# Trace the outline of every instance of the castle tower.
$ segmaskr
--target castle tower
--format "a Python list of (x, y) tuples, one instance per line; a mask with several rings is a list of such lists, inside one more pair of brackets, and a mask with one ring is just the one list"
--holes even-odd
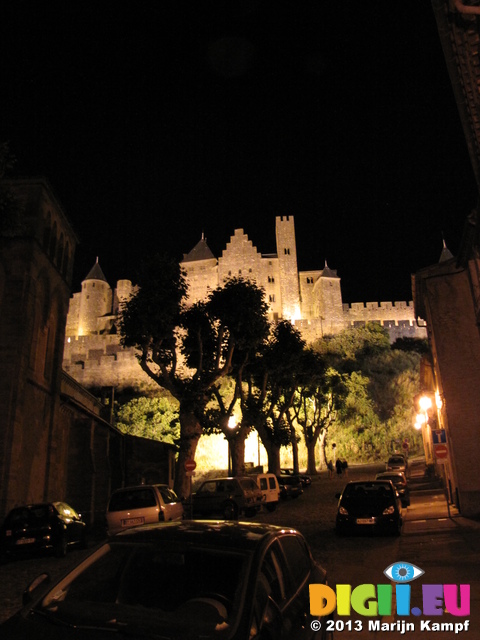
[(300, 302), (297, 260), (296, 244), (294, 222), (294, 216), (276, 216), (276, 241), (279, 266), (282, 313), (283, 318), (289, 320), (300, 319)]
[(97, 319), (112, 312), (112, 291), (98, 262), (98, 257), (96, 262), (82, 283), (82, 287), (79, 308), (78, 335), (89, 335), (97, 332), (98, 328)]
[(321, 335), (335, 334), (341, 332), (345, 327), (345, 322), (341, 290), (341, 281), (336, 271), (329, 268), (325, 261), (325, 266), (314, 287), (314, 316), (320, 319), (321, 323)]

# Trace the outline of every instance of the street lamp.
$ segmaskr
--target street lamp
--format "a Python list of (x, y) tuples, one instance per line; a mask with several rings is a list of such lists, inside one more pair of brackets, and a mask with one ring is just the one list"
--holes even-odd
[(418, 403), (420, 410), (423, 412), (417, 416), (417, 423), (420, 424), (420, 428), (422, 428), (422, 432), (427, 464), (429, 464), (432, 460), (431, 448), (430, 444), (431, 438), (429, 428), (429, 421), (428, 412), (432, 407), (432, 401), (431, 397), (427, 395), (424, 395), (419, 398)]
[[(232, 464), (231, 449), (230, 438), (228, 435), (227, 439), (228, 449), (228, 476), (230, 477), (232, 470)], [(229, 429), (233, 431), (236, 427), (237, 425), (235, 416), (231, 415), (228, 420), (227, 424), (228, 428)]]

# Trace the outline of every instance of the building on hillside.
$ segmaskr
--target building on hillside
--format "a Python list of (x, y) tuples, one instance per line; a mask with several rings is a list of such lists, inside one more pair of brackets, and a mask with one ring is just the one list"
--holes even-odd
[[(214, 256), (203, 236), (190, 252), (184, 255), (181, 264), (186, 276), (190, 304), (205, 299), (211, 292), (230, 278), (237, 277), (251, 280), (264, 289), (271, 321), (289, 320), (298, 328), (306, 342), (310, 343), (325, 335), (338, 333), (349, 327), (361, 326), (368, 322), (376, 322), (388, 329), (392, 343), (399, 337), (426, 337), (426, 329), (416, 322), (412, 302), (376, 302), (344, 304), (342, 300), (341, 282), (337, 272), (325, 264), (323, 269), (298, 271), (294, 216), (276, 217), (276, 254), (261, 254), (242, 229), (236, 229), (219, 258)], [(122, 300), (127, 299), (136, 290), (129, 280), (118, 281), (116, 289), (111, 289), (97, 260), (82, 283), (81, 290), (71, 298), (67, 321), (64, 366), (67, 372), (88, 388), (104, 385), (122, 388), (131, 387), (141, 390), (155, 389), (156, 385), (139, 367), (133, 349), (124, 349), (116, 332), (116, 323)]]

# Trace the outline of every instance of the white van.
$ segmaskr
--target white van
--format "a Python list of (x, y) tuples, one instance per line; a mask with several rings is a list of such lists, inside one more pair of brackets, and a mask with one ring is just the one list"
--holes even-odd
[(280, 496), (280, 489), (278, 481), (275, 475), (271, 473), (263, 473), (259, 474), (255, 474), (251, 477), (254, 477), (264, 497), (263, 504), (268, 511), (273, 511), (276, 509)]

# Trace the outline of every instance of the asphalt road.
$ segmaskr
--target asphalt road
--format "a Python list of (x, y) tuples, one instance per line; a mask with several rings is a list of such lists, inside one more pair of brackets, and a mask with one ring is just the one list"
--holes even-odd
[[(389, 582), (383, 572), (391, 563), (408, 562), (420, 568), (425, 574), (412, 583), (411, 606), (422, 606), (422, 585), (427, 584), (471, 584), (471, 613), (469, 617), (469, 630), (450, 631), (420, 630), (420, 623), (424, 618), (411, 615), (401, 618), (394, 616), (380, 620), (381, 624), (391, 625), (390, 629), (369, 630), (369, 619), (353, 613), (350, 617), (337, 617), (335, 638), (381, 638), (385, 640), (407, 637), (413, 640), (444, 640), (468, 634), (468, 640), (480, 640), (480, 523), (460, 517), (452, 506), (448, 507), (442, 490), (423, 476), (423, 462), (419, 460), (410, 464), (412, 494), (410, 507), (404, 510), (404, 525), (401, 537), (338, 537), (333, 533), (337, 500), (336, 496), (347, 480), (371, 478), (384, 466), (380, 464), (372, 465), (350, 466), (348, 478), (335, 476), (330, 480), (326, 474), (320, 474), (299, 499), (283, 502), (274, 513), (262, 512), (253, 519), (299, 529), (307, 539), (317, 560), (327, 569), (330, 585), (335, 589), (336, 584), (349, 584), (353, 587), (363, 584), (384, 584)], [(25, 586), (39, 574), (46, 571), (55, 579), (83, 558), (88, 551), (70, 551), (66, 558), (40, 557), (12, 561), (0, 567), (0, 621), (6, 619), (21, 606), (21, 597)], [(463, 623), (465, 619), (446, 614), (430, 619), (435, 623)], [(395, 626), (402, 621), (414, 624), (414, 631)], [(363, 629), (353, 630), (360, 622)]]

